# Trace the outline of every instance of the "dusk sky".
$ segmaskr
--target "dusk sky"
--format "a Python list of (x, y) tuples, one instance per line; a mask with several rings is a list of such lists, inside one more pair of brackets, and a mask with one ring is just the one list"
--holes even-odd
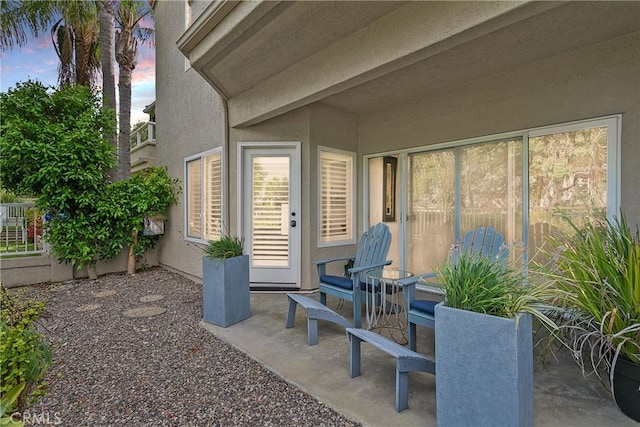
[[(57, 80), (58, 60), (49, 33), (37, 38), (31, 38), (25, 46), (4, 52), (0, 52), (0, 91), (5, 92), (10, 88), (15, 88), (17, 82), (23, 82), (29, 79), (37, 80), (46, 85), (57, 87)], [(155, 100), (155, 63), (154, 48), (146, 46), (138, 46), (137, 63), (132, 76), (132, 97), (131, 120), (132, 127), (137, 121), (149, 121), (149, 116), (143, 112), (144, 108)], [(115, 69), (117, 90), (118, 69), (116, 64)]]

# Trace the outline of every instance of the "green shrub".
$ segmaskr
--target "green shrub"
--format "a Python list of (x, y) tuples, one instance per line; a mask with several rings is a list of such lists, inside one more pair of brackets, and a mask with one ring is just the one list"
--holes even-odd
[(0, 391), (3, 395), (23, 382), (27, 384), (18, 402), (21, 410), (46, 392), (46, 384), (43, 379), (52, 359), (52, 353), (43, 336), (37, 329), (37, 322), (45, 309), (45, 302), (34, 298), (27, 298), (20, 294), (10, 295), (4, 286), (0, 285), (0, 376), (1, 382)]
[(20, 203), (21, 201), (20, 197), (18, 196), (14, 193), (6, 189), (0, 187), (0, 203)]
[(0, 426), (13, 427), (23, 427), (25, 423), (20, 420), (15, 420), (12, 415), (16, 408), (17, 401), (25, 386), (24, 381), (16, 386), (12, 387), (9, 391), (5, 392), (0, 400)]

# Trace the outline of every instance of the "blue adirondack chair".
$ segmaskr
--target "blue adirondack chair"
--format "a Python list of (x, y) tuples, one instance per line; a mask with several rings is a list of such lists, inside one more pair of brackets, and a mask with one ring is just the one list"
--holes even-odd
[[(408, 345), (411, 350), (416, 351), (416, 326), (419, 325), (431, 328), (435, 328), (435, 306), (440, 301), (423, 299), (416, 299), (416, 283), (430, 279), (434, 281), (437, 276), (438, 272), (431, 272), (398, 281), (402, 284), (405, 297), (405, 305), (407, 309), (408, 335)], [(466, 233), (462, 242), (454, 246), (451, 255), (451, 260), (453, 264), (462, 252), (480, 256), (493, 257), (496, 261), (505, 260), (508, 256), (508, 249), (504, 243), (503, 235), (491, 227), (479, 227)], [(443, 294), (441, 289), (428, 287), (431, 292)]]
[[(326, 306), (327, 294), (353, 302), (353, 311), (354, 327), (361, 328), (361, 307), (363, 300), (362, 293), (366, 291), (365, 273), (368, 271), (389, 265), (392, 261), (386, 259), (390, 247), (391, 237), (390, 232), (386, 224), (378, 223), (363, 234), (358, 244), (356, 257), (343, 257), (313, 262), (317, 268), (319, 279), (320, 302)], [(353, 260), (353, 267), (347, 270), (349, 277), (329, 275), (326, 274), (326, 267), (330, 262), (344, 261)]]

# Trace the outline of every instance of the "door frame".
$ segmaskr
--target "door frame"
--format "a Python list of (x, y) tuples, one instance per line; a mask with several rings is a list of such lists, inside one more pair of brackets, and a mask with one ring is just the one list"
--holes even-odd
[[(255, 149), (269, 150), (270, 149), (288, 149), (294, 151), (294, 160), (291, 166), (291, 171), (290, 182), (297, 183), (297, 185), (290, 187), (299, 193), (294, 195), (296, 200), (297, 206), (291, 206), (291, 210), (297, 212), (298, 218), (298, 232), (296, 236), (290, 237), (290, 247), (295, 250), (297, 247), (299, 256), (297, 265), (292, 264), (292, 268), (295, 268), (295, 284), (292, 286), (274, 285), (274, 288), (285, 288), (299, 289), (301, 286), (301, 274), (302, 258), (301, 253), (302, 247), (301, 243), (302, 231), (300, 228), (303, 223), (300, 219), (301, 215), (301, 142), (297, 141), (282, 141), (268, 142), (237, 142), (237, 184), (238, 194), (236, 202), (237, 206), (237, 221), (238, 235), (242, 238), (248, 238), (243, 235), (244, 231), (244, 222), (246, 215), (244, 211), (244, 183), (245, 172), (244, 167), (244, 161), (246, 150)], [(269, 289), (269, 287), (260, 285), (259, 289)]]

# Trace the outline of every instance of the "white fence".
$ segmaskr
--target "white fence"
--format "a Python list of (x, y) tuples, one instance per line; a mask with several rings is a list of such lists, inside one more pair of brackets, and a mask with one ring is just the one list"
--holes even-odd
[(9, 256), (39, 254), (45, 252), (45, 245), (43, 239), (43, 219), (41, 214), (33, 203), (4, 203), (0, 205), (0, 256), (5, 257)]

